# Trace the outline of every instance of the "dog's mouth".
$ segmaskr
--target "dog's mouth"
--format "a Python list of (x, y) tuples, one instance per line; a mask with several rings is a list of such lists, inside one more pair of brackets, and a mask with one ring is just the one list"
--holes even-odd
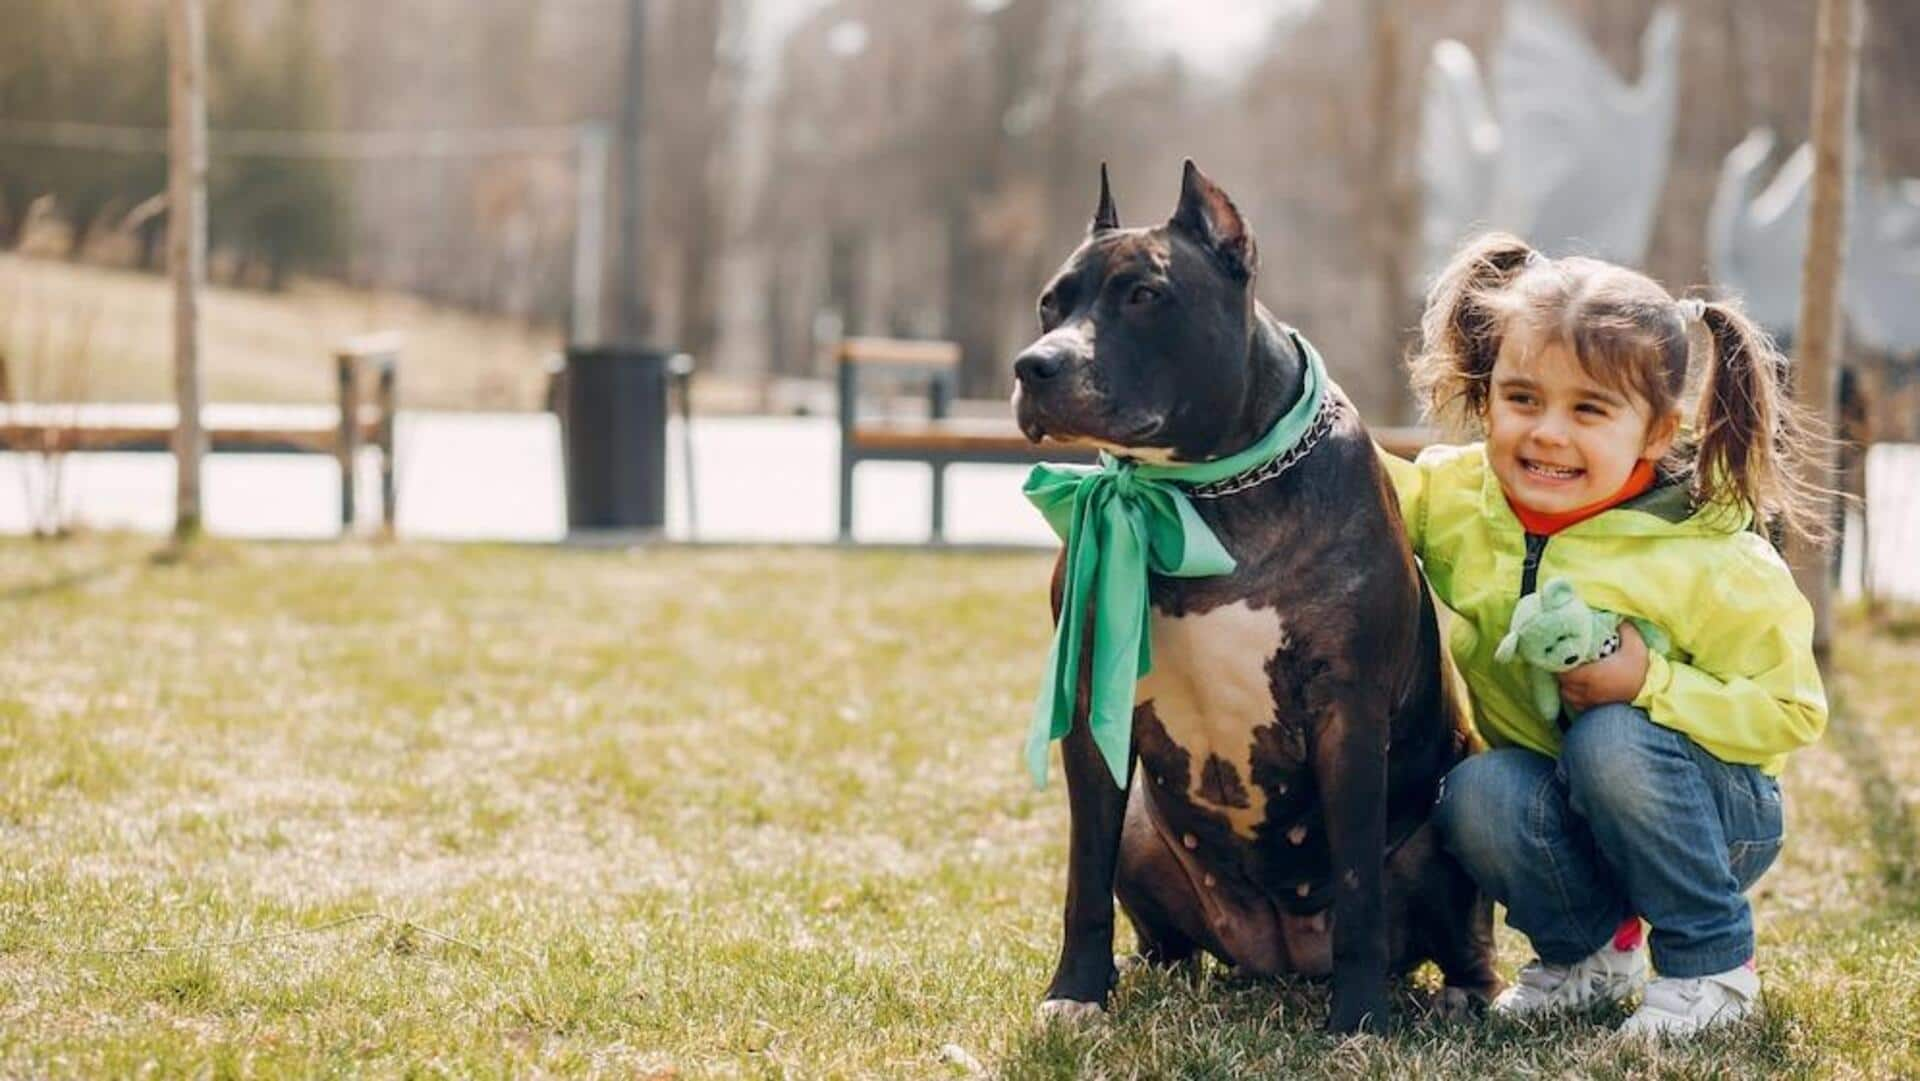
[[(1135, 452), (1155, 452), (1165, 450), (1148, 443), (1165, 429), (1168, 419), (1163, 415), (1133, 410), (1111, 413), (1099, 407), (1062, 409), (1059, 401), (1042, 402), (1017, 383), (1010, 399), (1018, 430), (1033, 444), (1050, 443), (1063, 446), (1090, 447), (1128, 456), (1141, 456)], [(1088, 403), (1080, 401), (1065, 404), (1078, 407)]]
[(1149, 445), (1146, 441), (1160, 432), (1165, 423), (1162, 417), (1141, 418), (1108, 430), (1105, 425), (1081, 427), (1069, 425), (1034, 411), (1023, 411), (1018, 418), (1019, 429), (1031, 443), (1049, 442), (1057, 445), (1091, 447), (1128, 456), (1137, 451), (1159, 451), (1164, 449)]
[(1017, 421), (1019, 428), (1023, 434), (1031, 443), (1039, 444), (1047, 437), (1048, 433), (1045, 425), (1037, 415), (1023, 411)]

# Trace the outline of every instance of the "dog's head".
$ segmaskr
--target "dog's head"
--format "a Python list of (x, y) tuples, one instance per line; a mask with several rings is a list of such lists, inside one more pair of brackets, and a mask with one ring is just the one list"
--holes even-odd
[(1041, 335), (1015, 359), (1013, 405), (1017, 421), (1028, 438), (1091, 446), (1147, 461), (1198, 461), (1214, 455), (1249, 394), (1249, 354), (1254, 325), (1256, 250), (1251, 231), (1229, 197), (1188, 160), (1185, 164), (1179, 205), (1167, 223), (1149, 228), (1121, 229), (1103, 165), (1099, 205), (1086, 238), (1044, 289), (1039, 300)]

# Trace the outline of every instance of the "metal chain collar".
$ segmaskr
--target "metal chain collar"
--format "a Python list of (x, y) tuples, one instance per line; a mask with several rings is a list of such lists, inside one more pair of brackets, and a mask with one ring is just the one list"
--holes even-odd
[(1283, 454), (1263, 465), (1234, 476), (1188, 489), (1186, 494), (1193, 499), (1215, 499), (1245, 491), (1264, 483), (1280, 475), (1306, 456), (1331, 429), (1338, 412), (1335, 395), (1326, 394), (1313, 422), (1295, 445)]

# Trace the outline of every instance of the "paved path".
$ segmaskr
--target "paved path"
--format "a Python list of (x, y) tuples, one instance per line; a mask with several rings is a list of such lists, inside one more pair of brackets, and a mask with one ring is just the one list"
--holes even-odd
[[(549, 414), (401, 413), (397, 427), (400, 536), (425, 539), (552, 542), (566, 535), (557, 425)], [(837, 436), (834, 420), (823, 418), (716, 417), (698, 419), (693, 427), (700, 540), (827, 542), (835, 537)], [(206, 466), (204, 496), (209, 531), (230, 536), (320, 538), (335, 534), (339, 484), (331, 460), (313, 456), (213, 455)], [(160, 454), (82, 454), (65, 460), (62, 495), (73, 519), (90, 527), (162, 532), (171, 526), (172, 459)], [(1876, 509), (1871, 541), (1873, 569), (1889, 594), (1920, 601), (1920, 446), (1877, 447), (1869, 464)], [(1053, 537), (1018, 493), (1025, 466), (954, 466), (949, 473), (948, 539), (957, 543), (1050, 545)], [(928, 470), (912, 463), (864, 463), (857, 472), (856, 538), (870, 542), (922, 543), (928, 538)], [(0, 533), (26, 533), (33, 519), (29, 490), (43, 492), (49, 471), (31, 455), (0, 454)], [(668, 538), (688, 539), (679, 430), (677, 421), (669, 432)], [(1843, 555), (1847, 581), (1857, 581), (1860, 553), (1856, 534)], [(374, 461), (362, 461), (362, 493), (377, 491)]]

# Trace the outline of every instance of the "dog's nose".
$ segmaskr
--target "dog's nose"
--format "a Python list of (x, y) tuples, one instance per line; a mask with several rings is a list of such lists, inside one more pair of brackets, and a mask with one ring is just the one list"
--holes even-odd
[(1030, 353), (1017, 358), (1014, 367), (1016, 378), (1023, 383), (1030, 385), (1051, 380), (1060, 374), (1065, 365), (1057, 353)]

